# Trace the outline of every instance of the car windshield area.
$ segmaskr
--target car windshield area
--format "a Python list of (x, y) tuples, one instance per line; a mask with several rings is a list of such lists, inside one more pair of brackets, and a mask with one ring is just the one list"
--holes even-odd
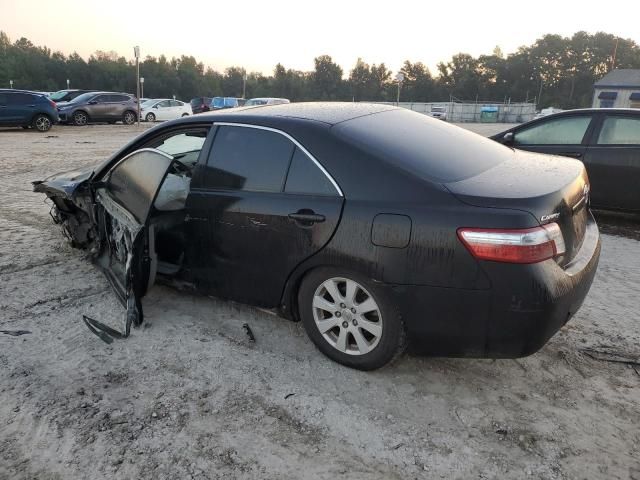
[(70, 92), (62, 90), (64, 91), (59, 91), (52, 94), (51, 94), (49, 98), (54, 101), (58, 101), (65, 97), (65, 96)]
[(152, 107), (156, 102), (157, 104), (157, 100), (145, 100), (147, 101), (143, 101), (141, 104), (142, 107)]

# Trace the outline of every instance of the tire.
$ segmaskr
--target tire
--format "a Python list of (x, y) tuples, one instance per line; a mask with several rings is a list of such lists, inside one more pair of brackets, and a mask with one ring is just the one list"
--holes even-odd
[(346, 366), (361, 370), (371, 370), (379, 368), (389, 363), (400, 355), (406, 347), (406, 332), (404, 324), (388, 293), (382, 288), (362, 275), (335, 268), (320, 268), (312, 271), (305, 276), (298, 291), (298, 305), (299, 315), (309, 337), (321, 352), (333, 360)]
[(129, 110), (124, 112), (123, 116), (123, 120), (122, 120), (125, 125), (131, 125), (135, 123), (137, 119), (137, 118), (136, 114), (132, 111)]
[(32, 123), (33, 128), (40, 132), (46, 132), (50, 130), (52, 126), (52, 122), (49, 116), (42, 114), (37, 114), (34, 118)]
[(77, 126), (85, 126), (88, 124), (89, 118), (85, 111), (75, 111), (72, 117), (73, 124)]
[(148, 113), (145, 118), (146, 121), (149, 122), (155, 122), (156, 118), (154, 114), (152, 113)]

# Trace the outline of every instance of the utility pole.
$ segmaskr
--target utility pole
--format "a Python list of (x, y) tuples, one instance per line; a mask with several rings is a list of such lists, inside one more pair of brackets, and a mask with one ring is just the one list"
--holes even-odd
[(139, 66), (140, 46), (134, 46), (134, 52), (136, 63), (136, 86), (137, 108), (137, 122), (139, 128), (140, 126), (140, 81)]
[(67, 89), (71, 88), (70, 87), (70, 80), (68, 79), (66, 79)]
[(13, 89), (13, 80), (11, 80), (9, 81), (10, 85), (10, 88)]
[(619, 38), (616, 38), (616, 43), (614, 49), (611, 65), (611, 69), (612, 71), (615, 67), (615, 63), (616, 59), (617, 51), (618, 46)]
[(145, 80), (144, 77), (140, 77), (140, 94), (141, 98), (144, 98), (144, 84)]

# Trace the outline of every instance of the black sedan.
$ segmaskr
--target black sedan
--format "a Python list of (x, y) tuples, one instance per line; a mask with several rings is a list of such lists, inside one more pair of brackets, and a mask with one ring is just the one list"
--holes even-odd
[(542, 153), (566, 156), (579, 159), (584, 163), (592, 183), (591, 202), (593, 207), (611, 210), (632, 211), (640, 211), (640, 109), (579, 109), (547, 116), (521, 125), (496, 135), (491, 138), (499, 142), (519, 149)]
[(129, 335), (129, 326), (142, 323), (141, 299), (157, 277), (180, 278), (206, 293), (262, 307), (275, 308), (289, 318), (302, 321), (312, 341), (331, 359), (358, 369), (375, 369), (395, 358), (408, 343), (433, 356), (516, 357), (535, 353), (578, 310), (590, 287), (601, 251), (598, 230), (588, 206), (589, 181), (581, 162), (516, 151), (459, 128), (407, 110), (384, 105), (316, 103), (243, 108), (195, 116), (162, 124), (142, 134), (98, 167), (54, 176), (34, 183), (35, 191), (45, 193), (53, 202), (53, 216), (76, 246), (89, 249), (127, 309), (123, 333), (86, 318), (87, 325), (102, 337)]

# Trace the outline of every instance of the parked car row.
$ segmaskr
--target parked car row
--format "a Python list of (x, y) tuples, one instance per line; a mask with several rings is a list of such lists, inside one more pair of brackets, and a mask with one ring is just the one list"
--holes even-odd
[(194, 114), (217, 110), (247, 106), (271, 105), (286, 104), (290, 103), (290, 100), (283, 98), (263, 97), (246, 100), (242, 98), (230, 97), (195, 97), (190, 102)]

